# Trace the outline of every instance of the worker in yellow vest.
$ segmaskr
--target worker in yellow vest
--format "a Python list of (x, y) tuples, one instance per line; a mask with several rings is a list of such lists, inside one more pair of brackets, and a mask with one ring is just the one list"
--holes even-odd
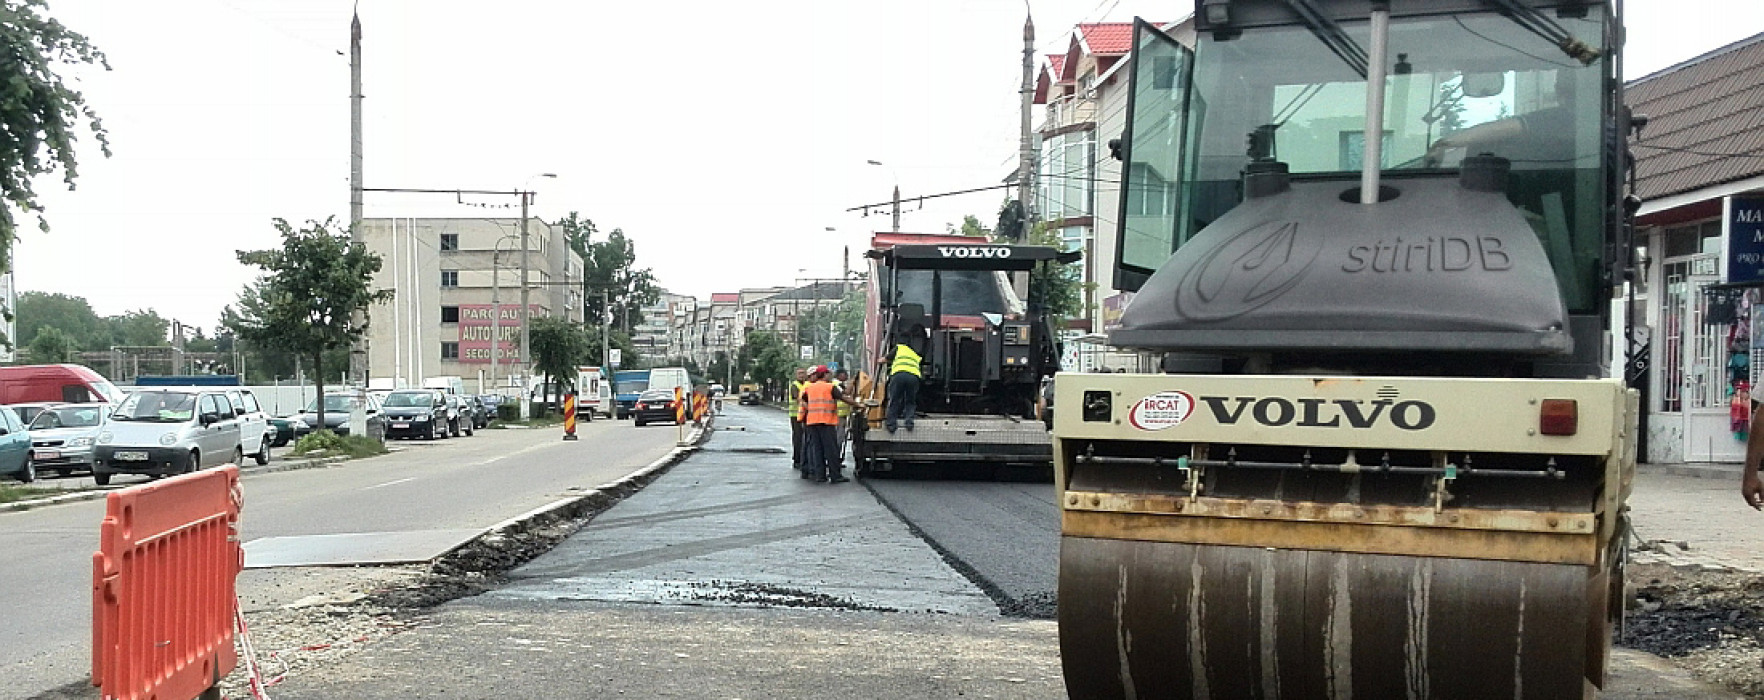
[[(837, 462), (840, 466), (844, 465), (846, 445), (849, 439), (850, 421), (849, 417), (854, 407), (858, 403), (841, 401), (837, 405), (837, 439), (838, 451)], [(834, 373), (834, 383), (840, 390), (843, 396), (854, 397), (858, 395), (856, 388), (850, 380), (849, 372), (842, 367)]]
[(794, 378), (790, 383), (787, 392), (787, 409), (791, 425), (792, 458), (793, 468), (800, 470), (805, 470), (805, 462), (803, 452), (803, 431), (801, 397), (804, 389), (809, 382), (806, 368), (796, 368)]
[(827, 366), (818, 366), (809, 371), (810, 381), (802, 391), (801, 401), (804, 430), (804, 451), (808, 459), (808, 465), (802, 473), (803, 478), (829, 483), (841, 483), (849, 480), (840, 474), (843, 465), (838, 461), (839, 449), (837, 442), (838, 404), (857, 405), (855, 401), (845, 397), (840, 387), (829, 379)]
[(922, 325), (914, 324), (905, 336), (900, 338), (891, 354), (890, 373), (886, 390), (887, 407), (884, 422), (886, 431), (893, 434), (899, 426), (909, 431), (913, 430), (917, 399), (922, 377), (922, 355), (913, 346), (924, 347), (928, 334)]

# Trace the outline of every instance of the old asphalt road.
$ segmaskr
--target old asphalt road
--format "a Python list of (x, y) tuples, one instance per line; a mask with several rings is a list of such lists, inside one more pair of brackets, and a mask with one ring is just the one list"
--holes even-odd
[[(334, 551), (339, 544), (367, 545), (362, 551), (376, 553), (375, 542), (391, 542), (391, 549), (429, 546), (448, 537), (484, 528), (583, 490), (614, 481), (664, 455), (675, 446), (675, 431), (670, 427), (634, 428), (629, 421), (600, 420), (579, 425), (580, 441), (562, 442), (560, 429), (478, 431), (475, 436), (430, 442), (395, 441), (393, 454), (316, 469), (245, 475), (245, 505), (241, 526), (250, 561), (264, 544), (278, 542), (294, 556), (345, 558), (354, 553)], [(89, 501), (0, 514), (0, 531), (7, 534), (6, 556), (0, 566), (0, 588), (13, 600), (0, 611), (0, 699), (30, 697), (47, 689), (81, 681), (88, 675), (91, 555), (95, 548), (104, 502)], [(297, 569), (249, 569), (240, 579), (240, 594), (260, 598)], [(324, 535), (337, 538), (297, 539)]]
[[(825, 485), (798, 480), (787, 464), (788, 433), (777, 411), (730, 407), (706, 448), (602, 515), (555, 549), (513, 572), (505, 588), (440, 606), (421, 625), (277, 687), (277, 698), (380, 697), (662, 697), (789, 698), (1064, 697), (1054, 622), (999, 615), (999, 607), (959, 567), (1001, 599), (1033, 613), (1050, 611), (1054, 528), (1047, 484), (872, 483), (894, 510), (857, 484)], [(1726, 699), (1656, 658), (1624, 652), (1613, 665), (1613, 688), (1603, 698)], [(915, 532), (938, 541), (937, 549), (956, 560), (954, 568)]]

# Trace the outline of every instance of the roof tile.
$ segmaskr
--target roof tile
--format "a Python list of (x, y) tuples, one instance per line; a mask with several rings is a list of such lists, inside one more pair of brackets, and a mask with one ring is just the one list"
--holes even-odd
[(1647, 200), (1764, 174), (1764, 108), (1764, 92), (1755, 87), (1764, 81), (1764, 34), (1760, 34), (1627, 84), (1626, 99), (1635, 112), (1651, 118), (1636, 146), (1638, 194)]

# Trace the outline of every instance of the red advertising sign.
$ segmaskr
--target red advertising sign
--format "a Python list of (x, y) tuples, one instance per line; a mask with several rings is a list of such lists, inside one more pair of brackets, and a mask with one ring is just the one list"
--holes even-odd
[[(498, 341), (494, 343), (499, 364), (511, 365), (519, 362), (518, 342), (522, 320), (521, 310), (518, 304), (500, 304), (500, 320), (491, 304), (468, 304), (459, 306), (458, 338), (459, 350), (459, 362), (469, 364), (489, 364), (491, 359), (493, 335)], [(535, 314), (541, 313), (539, 306), (529, 306)]]

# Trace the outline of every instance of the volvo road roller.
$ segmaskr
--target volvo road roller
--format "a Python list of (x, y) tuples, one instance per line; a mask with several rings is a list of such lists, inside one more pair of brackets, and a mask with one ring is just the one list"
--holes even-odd
[(1066, 686), (1072, 698), (1537, 699), (1592, 698), (1603, 681), (1612, 628), (1620, 608), (1626, 496), (1633, 476), (1636, 397), (1609, 375), (1612, 290), (1627, 273), (1623, 151), (1627, 132), (1616, 53), (1621, 21), (1604, 1), (1569, 0), (1197, 0), (1192, 26), (1136, 24), (1125, 132), (1113, 146), (1124, 163), (1115, 286), (1136, 292), (1109, 342), (1138, 352), (1159, 373), (1058, 376), (1053, 446), (1062, 523), (1058, 615)]

